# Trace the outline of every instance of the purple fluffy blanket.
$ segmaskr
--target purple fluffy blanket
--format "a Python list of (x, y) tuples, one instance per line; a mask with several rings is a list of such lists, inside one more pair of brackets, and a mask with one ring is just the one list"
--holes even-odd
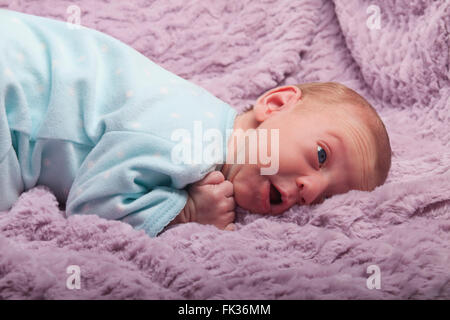
[[(128, 44), (167, 69), (205, 88), (238, 110), (243, 110), (265, 91), (279, 85), (316, 81), (338, 81), (362, 93), (379, 112), (389, 132), (393, 151), (392, 169), (386, 183), (372, 192), (353, 191), (334, 197), (319, 205), (308, 207), (294, 207), (278, 217), (265, 217), (238, 210), (237, 232), (221, 231), (214, 227), (191, 223), (173, 227), (154, 239), (122, 222), (104, 220), (94, 215), (65, 217), (51, 191), (41, 185), (24, 193), (9, 212), (0, 212), (0, 299), (9, 299), (389, 299), (450, 299), (450, 102), (449, 59), (450, 1), (314, 0), (219, 0), (215, 1), (181, 0), (90, 1), (82, 0), (76, 2), (81, 10), (81, 24), (106, 33)], [(0, 0), (0, 7), (66, 21), (71, 1)], [(67, 285), (69, 265), (79, 265), (81, 279), (80, 290)], [(377, 266), (379, 273), (370, 274), (370, 266)]]

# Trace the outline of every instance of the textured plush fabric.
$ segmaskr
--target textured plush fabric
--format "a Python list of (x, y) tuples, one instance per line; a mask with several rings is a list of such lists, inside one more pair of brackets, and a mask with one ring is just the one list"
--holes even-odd
[[(342, 299), (450, 299), (450, 144), (450, 101), (449, 56), (450, 6), (448, 1), (365, 1), (352, 0), (244, 1), (237, 0), (203, 1), (183, 0), (163, 1), (91, 2), (83, 0), (77, 2), (82, 11), (81, 23), (118, 38), (169, 70), (203, 87), (239, 110), (245, 109), (262, 93), (275, 86), (312, 81), (339, 81), (363, 94), (379, 112), (389, 132), (393, 153), (392, 169), (386, 183), (372, 192), (352, 191), (311, 207), (294, 207), (278, 217), (265, 217), (238, 210), (237, 231), (231, 232), (193, 223), (175, 226), (153, 239), (121, 222), (104, 220), (96, 216), (75, 216), (65, 219), (53, 194), (44, 187), (37, 187), (23, 194), (11, 210), (0, 215), (0, 298), (90, 298), (273, 299), (331, 298)], [(14, 10), (65, 20), (70, 1), (16, 1), (9, 5), (7, 1), (0, 0), (1, 6)], [(81, 270), (81, 290), (66, 289), (66, 267), (77, 264)], [(368, 289), (366, 285), (369, 265), (377, 265), (381, 272), (381, 289)], [(373, 10), (366, 11), (371, 4), (379, 7), (381, 29), (369, 29), (366, 21), (373, 19)]]

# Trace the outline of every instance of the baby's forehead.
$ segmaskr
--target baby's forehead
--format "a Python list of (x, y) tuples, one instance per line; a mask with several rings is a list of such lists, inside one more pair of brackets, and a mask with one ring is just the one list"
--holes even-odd
[(331, 142), (337, 147), (343, 147), (346, 149), (346, 153), (352, 158), (359, 158), (355, 155), (360, 153), (368, 154), (373, 152), (376, 146), (372, 132), (366, 123), (366, 120), (361, 115), (342, 110), (331, 111), (319, 112), (317, 117), (310, 120), (314, 122), (312, 126), (317, 134), (317, 138), (322, 138)]
[(338, 105), (333, 107), (323, 108), (317, 111), (317, 121), (314, 123), (320, 128), (333, 129), (337, 132), (342, 131), (341, 134), (345, 134), (347, 130), (351, 127), (360, 131), (369, 133), (371, 131), (369, 127), (368, 122), (371, 116), (369, 111), (365, 110), (365, 108), (359, 108), (347, 106), (340, 106)]
[(344, 102), (328, 103), (317, 99), (306, 101), (306, 108), (299, 114), (309, 125), (306, 126), (308, 130), (312, 130), (322, 136), (326, 133), (330, 133), (342, 140), (348, 140), (348, 136), (354, 136), (355, 134), (364, 136), (368, 143), (371, 145), (373, 144), (371, 137), (373, 134), (369, 124), (371, 116), (370, 112), (365, 108), (352, 103), (342, 103)]
[(358, 106), (354, 104), (348, 103), (337, 103), (335, 104), (328, 104), (317, 109), (317, 112), (322, 114), (325, 117), (332, 118), (336, 117), (342, 118), (340, 117), (350, 118), (354, 120), (365, 122), (370, 116), (370, 110), (367, 108)]

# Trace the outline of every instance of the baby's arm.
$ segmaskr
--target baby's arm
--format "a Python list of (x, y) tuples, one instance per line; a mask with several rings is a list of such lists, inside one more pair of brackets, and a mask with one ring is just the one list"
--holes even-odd
[(112, 131), (104, 134), (100, 140), (89, 153), (78, 171), (69, 193), (66, 205), (66, 215), (81, 214), (95, 214), (105, 219), (120, 220), (129, 224), (135, 228), (145, 230), (149, 236), (154, 237), (161, 232), (163, 228), (181, 212), (185, 206), (188, 198), (188, 192), (178, 185), (182, 184), (179, 179), (190, 173), (185, 165), (173, 163), (170, 159), (170, 148), (171, 144), (158, 137), (137, 132), (122, 132)]
[[(233, 227), (229, 225), (234, 219), (234, 207), (233, 190), (231, 182), (225, 181), (221, 172), (214, 171), (201, 180), (194, 183), (186, 190), (178, 187), (177, 177), (186, 174), (186, 167), (180, 164), (176, 164), (169, 160), (170, 153), (166, 151), (171, 145), (164, 146), (165, 141), (151, 135), (134, 132), (117, 132), (113, 131), (106, 133), (88, 155), (79, 170), (71, 188), (66, 205), (66, 215), (79, 214), (96, 214), (106, 219), (120, 220), (130, 224), (137, 229), (143, 229), (148, 234), (153, 237), (160, 233), (169, 223), (197, 222), (203, 224), (211, 224), (221, 229)], [(161, 153), (157, 156), (152, 154)]]
[(188, 199), (184, 208), (176, 218), (168, 224), (171, 225), (180, 223), (195, 222), (214, 225), (219, 229), (230, 230), (234, 230), (234, 220), (235, 214), (234, 210), (235, 206), (233, 195), (233, 186), (231, 182), (226, 180), (220, 171), (213, 171), (201, 180), (188, 187)]

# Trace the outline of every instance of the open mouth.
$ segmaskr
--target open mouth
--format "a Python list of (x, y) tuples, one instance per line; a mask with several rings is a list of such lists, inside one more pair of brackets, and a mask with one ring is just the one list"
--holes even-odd
[(269, 192), (270, 198), (270, 204), (272, 205), (281, 204), (282, 202), (282, 198), (281, 194), (275, 186), (271, 183), (270, 186), (270, 194)]

